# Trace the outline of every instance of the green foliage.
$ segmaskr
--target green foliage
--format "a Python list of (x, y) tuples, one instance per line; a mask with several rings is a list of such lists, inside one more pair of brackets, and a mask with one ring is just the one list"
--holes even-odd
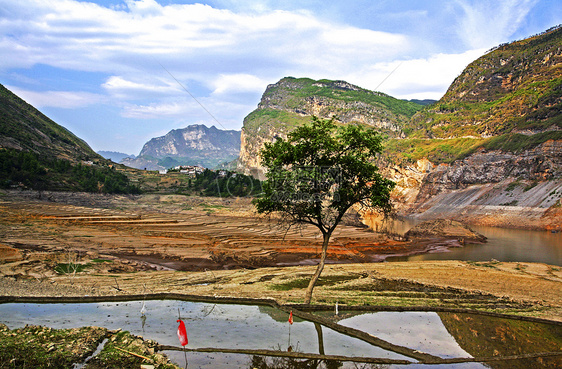
[(413, 163), (422, 158), (426, 158), (435, 164), (447, 163), (451, 163), (457, 160), (461, 160), (477, 151), (478, 149), (491, 150), (501, 150), (506, 152), (519, 153), (523, 151), (532, 149), (550, 140), (562, 140), (562, 131), (549, 131), (531, 135), (526, 135), (514, 133), (491, 137), (486, 139), (482, 138), (465, 137), (446, 139), (426, 139), (418, 138), (396, 139), (387, 140), (384, 155), (385, 159), (394, 164)]
[(298, 108), (301, 101), (311, 96), (317, 96), (349, 102), (361, 101), (367, 104), (387, 109), (395, 114), (410, 117), (423, 107), (419, 104), (413, 102), (401, 100), (385, 94), (355, 87), (352, 88), (340, 87), (344, 83), (340, 81), (322, 80), (317, 81), (306, 78), (295, 79), (290, 77), (286, 80), (291, 80), (300, 84), (300, 89), (293, 91), (293, 97), (290, 101), (289, 107)]
[(69, 262), (71, 263), (60, 263), (56, 265), (54, 269), (56, 273), (61, 274), (69, 274), (78, 273), (82, 272), (88, 268), (92, 264), (81, 264), (75, 263)]
[(113, 168), (95, 165), (74, 164), (66, 160), (40, 156), (32, 152), (0, 149), (0, 188), (20, 187), (31, 188), (37, 190), (63, 190), (108, 193), (140, 193), (138, 187), (131, 185), (126, 175), (118, 172)]
[(313, 117), (312, 122), (299, 127), (290, 133), (287, 140), (279, 138), (273, 143), (267, 143), (261, 153), (262, 163), (267, 170), (263, 196), (253, 201), (259, 213), (267, 213), (279, 212), (297, 223), (309, 223), (315, 225), (324, 233), (331, 234), (348, 208), (357, 203), (374, 208), (386, 214), (391, 211), (390, 192), (394, 186), (393, 182), (382, 177), (373, 161), (382, 150), (382, 138), (376, 131), (350, 124), (338, 127), (332, 120), (323, 120)]
[(385, 155), (386, 159), (396, 164), (405, 163), (413, 163), (422, 158), (426, 158), (435, 164), (446, 163), (451, 163), (456, 160), (464, 158), (475, 150), (485, 139), (470, 138), (462, 137), (464, 138), (442, 139), (422, 139), (418, 138), (404, 139), (391, 139), (386, 142)]
[(550, 131), (541, 133), (533, 135), (526, 135), (514, 133), (510, 133), (490, 138), (481, 145), (488, 150), (501, 150), (509, 152), (519, 153), (523, 151), (531, 149), (549, 140), (562, 140), (562, 131)]
[(281, 110), (267, 108), (263, 109), (256, 109), (247, 116), (244, 121), (244, 127), (246, 130), (257, 131), (259, 127), (270, 126), (279, 132), (287, 129), (288, 128), (293, 128), (301, 125), (308, 121), (310, 117), (304, 117), (294, 113)]
[(234, 197), (257, 196), (262, 192), (261, 181), (250, 176), (225, 170), (214, 171), (206, 169), (201, 173), (196, 174), (194, 178), (189, 179), (185, 185), (179, 187), (176, 192), (190, 195), (198, 195), (216, 197)]
[(13, 183), (20, 183), (25, 186), (43, 190), (44, 182), (47, 172), (45, 168), (39, 161), (37, 155), (27, 152), (11, 150), (0, 150), (0, 187), (7, 188)]

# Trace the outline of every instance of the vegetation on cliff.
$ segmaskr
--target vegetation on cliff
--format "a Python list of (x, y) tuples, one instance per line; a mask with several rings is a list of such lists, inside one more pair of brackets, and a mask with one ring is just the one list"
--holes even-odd
[(521, 131), (535, 133), (562, 128), (562, 67), (562, 27), (558, 26), (543, 33), (523, 40), (502, 45), (492, 50), (473, 62), (457, 77), (441, 100), (415, 115), (404, 131), (411, 137), (444, 138), (467, 136), (486, 137)]
[(308, 78), (301, 78), (285, 77), (275, 84), (269, 85), (263, 95), (258, 108), (248, 115), (244, 121), (244, 129), (248, 131), (254, 131), (265, 122), (272, 124), (277, 128), (281, 125), (288, 125), (293, 127), (301, 125), (313, 115), (323, 118), (334, 118), (339, 122), (344, 123), (357, 122), (378, 127), (388, 134), (393, 135), (400, 131), (400, 126), (405, 123), (418, 111), (422, 109), (422, 105), (409, 101), (400, 100), (383, 93), (367, 90), (343, 81), (320, 80), (316, 81)]

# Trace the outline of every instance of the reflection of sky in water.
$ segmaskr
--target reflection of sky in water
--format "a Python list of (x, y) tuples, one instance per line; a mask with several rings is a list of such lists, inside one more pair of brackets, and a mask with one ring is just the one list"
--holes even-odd
[[(188, 348), (214, 347), (240, 349), (277, 349), (286, 350), (289, 343), (289, 327), (287, 314), (273, 309), (269, 310), (250, 305), (220, 305), (167, 300), (169, 301), (146, 301), (146, 317), (144, 324), (140, 312), (143, 301), (79, 304), (42, 304), (16, 303), (0, 304), (0, 322), (7, 324), (11, 328), (20, 327), (27, 324), (44, 325), (56, 328), (80, 327), (89, 325), (106, 327), (110, 329), (122, 329), (145, 338), (155, 340), (161, 344), (179, 346), (176, 333), (177, 327), (178, 307), (186, 325), (189, 341)], [(344, 335), (323, 326), (322, 331), (324, 342), (325, 353), (329, 355), (362, 356), (401, 359), (408, 359), (403, 356), (371, 345), (355, 338)], [(319, 353), (318, 335), (313, 322), (297, 321), (290, 328), (290, 344), (300, 352)], [(278, 319), (274, 319), (270, 314), (275, 314)]]
[[(218, 348), (286, 350), (289, 343), (289, 333), (288, 314), (279, 310), (263, 306), (198, 303), (173, 300), (157, 301), (147, 300), (146, 305), (146, 319), (141, 316), (142, 301), (99, 303), (61, 304), (46, 304), (14, 303), (0, 304), (0, 321), (12, 328), (25, 326), (26, 324), (43, 325), (55, 328), (67, 328), (85, 326), (100, 326), (112, 329), (122, 329), (145, 338), (155, 340), (161, 344), (179, 346), (176, 333), (177, 327), (178, 307), (186, 325), (189, 341), (188, 348), (214, 347)], [(392, 343), (416, 349), (443, 357), (469, 357), (449, 335), (436, 313), (409, 313), (381, 312), (361, 315), (342, 320), (340, 324), (362, 330)], [(416, 361), (398, 354), (378, 348), (362, 341), (322, 327), (325, 355), (376, 357)], [(187, 352), (189, 368), (250, 368), (251, 356), (236, 354)], [(296, 318), (290, 329), (290, 343), (297, 352), (320, 353), (317, 331), (313, 323)], [(405, 366), (397, 365), (381, 366), (385, 368), (424, 369), (467, 369), (486, 368), (477, 362), (451, 365), (429, 365), (413, 364)], [(179, 365), (184, 366), (184, 353), (180, 351), (166, 351), (169, 358)], [(364, 367), (361, 363), (344, 362), (341, 369), (352, 369)]]
[(339, 324), (364, 331), (372, 335), (397, 345), (404, 346), (444, 358), (463, 357), (470, 357), (472, 356), (462, 349), (448, 332), (437, 313), (431, 312), (379, 312), (359, 315), (346, 319), (340, 321)]

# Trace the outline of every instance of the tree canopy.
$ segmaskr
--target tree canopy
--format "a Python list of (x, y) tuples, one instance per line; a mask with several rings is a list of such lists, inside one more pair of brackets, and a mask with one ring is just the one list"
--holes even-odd
[(348, 209), (357, 203), (387, 215), (392, 209), (390, 193), (395, 183), (383, 177), (375, 163), (375, 159), (382, 150), (383, 137), (376, 130), (353, 124), (337, 125), (333, 119), (327, 120), (313, 117), (311, 122), (297, 128), (287, 135), (287, 139), (278, 137), (275, 142), (267, 143), (261, 153), (262, 165), (267, 169), (262, 196), (254, 201), (257, 211), (264, 214), (278, 213), (282, 215), (282, 223), (288, 226), (305, 223), (311, 224), (317, 227), (323, 235), (323, 244), (320, 264), (308, 287), (304, 303), (310, 303), (313, 288), (324, 266), (329, 240), (333, 232)]

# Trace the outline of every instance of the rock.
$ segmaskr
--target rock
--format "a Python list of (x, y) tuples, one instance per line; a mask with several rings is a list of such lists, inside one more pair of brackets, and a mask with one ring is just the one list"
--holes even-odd
[(436, 219), (438, 220), (427, 221), (419, 224), (413, 228), (406, 232), (405, 236), (409, 238), (412, 237), (427, 237), (434, 236), (438, 237), (455, 238), (463, 241), (480, 242), (486, 242), (486, 237), (474, 231), (467, 226), (459, 222), (446, 219)]

